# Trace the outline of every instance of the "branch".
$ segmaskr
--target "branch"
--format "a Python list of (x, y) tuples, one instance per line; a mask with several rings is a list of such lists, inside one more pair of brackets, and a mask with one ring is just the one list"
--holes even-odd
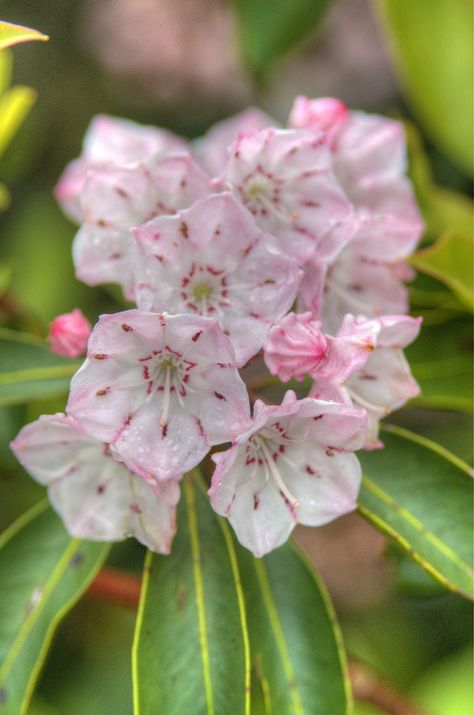
[(106, 567), (100, 571), (90, 586), (86, 593), (87, 598), (109, 602), (131, 609), (136, 609), (139, 601), (141, 585), (141, 578), (131, 573), (116, 568)]
[(427, 715), (427, 712), (421, 710), (405, 700), (404, 696), (395, 690), (391, 684), (383, 680), (379, 676), (366, 666), (360, 663), (351, 662), (349, 665), (349, 671), (354, 697), (356, 700), (368, 702), (379, 707), (383, 710), (391, 715)]

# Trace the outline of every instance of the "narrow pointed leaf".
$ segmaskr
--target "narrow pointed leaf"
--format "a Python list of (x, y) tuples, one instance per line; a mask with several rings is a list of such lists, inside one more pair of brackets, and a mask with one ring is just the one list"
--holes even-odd
[(0, 329), (0, 406), (4, 405), (25, 403), (37, 399), (58, 395), (68, 390), (70, 379), (79, 366), (79, 362), (66, 359), (50, 353), (46, 343), (40, 339), (29, 335), (5, 329)]
[(464, 462), (444, 448), (432, 441), (401, 428), (387, 425), (383, 430), (384, 449), (359, 453), (364, 475), (359, 501), (359, 511), (380, 530), (393, 538), (406, 553), (449, 589), (473, 598), (473, 573), (472, 492), (473, 482), (470, 469)]
[(17, 520), (0, 538), (0, 672), (0, 715), (22, 715), (26, 713), (31, 695), (56, 627), (60, 621), (76, 602), (94, 577), (107, 555), (110, 545), (71, 539), (58, 516), (49, 508), (47, 502), (42, 502)]
[(323, 584), (297, 548), (290, 544), (282, 547), (261, 559), (257, 559), (241, 547), (238, 551), (243, 585), (247, 604), (252, 658), (252, 691), (259, 708), (256, 712), (266, 715), (342, 715), (350, 711), (350, 698), (345, 659), (340, 633), (332, 606)]
[(19, 25), (3, 21), (0, 21), (0, 51), (15, 44), (36, 40), (45, 41), (49, 39), (48, 36), (36, 30)]
[(249, 690), (250, 666), (245, 612), (234, 546), (226, 523), (216, 517), (201, 489), (188, 477), (185, 481), (178, 513), (178, 531), (173, 544), (171, 556), (163, 556), (149, 553), (146, 562), (133, 653), (135, 715), (147, 715), (151, 713), (210, 715), (229, 713), (233, 715), (250, 715)]

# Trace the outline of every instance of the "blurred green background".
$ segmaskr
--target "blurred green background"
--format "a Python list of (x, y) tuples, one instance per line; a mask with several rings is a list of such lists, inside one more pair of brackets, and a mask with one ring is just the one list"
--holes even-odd
[[(421, 271), (412, 286), (412, 313), (425, 315), (422, 336), (408, 352), (424, 394), (391, 420), (440, 442), (464, 459), (472, 461), (471, 378), (472, 327), (470, 313), (472, 277), (472, 7), (468, 0), (382, 0), (371, 4), (365, 0), (274, 0), (236, 0), (229, 2), (210, 0), (26, 0), (0, 3), (1, 19), (37, 28), (50, 36), (49, 42), (15, 46), (12, 84), (34, 87), (39, 97), (0, 160), (0, 180), (11, 192), (10, 204), (0, 217), (0, 325), (44, 336), (52, 317), (79, 305), (93, 322), (99, 313), (121, 309), (115, 290), (86, 288), (75, 279), (69, 250), (76, 228), (62, 216), (51, 191), (66, 163), (79, 154), (82, 137), (94, 113), (108, 113), (166, 127), (190, 137), (198, 136), (213, 122), (256, 103), (283, 123), (295, 95), (338, 96), (354, 108), (385, 113), (407, 120), (411, 174), (428, 225), (423, 245), (435, 245), (435, 254), (421, 254), (413, 262)], [(350, 654), (372, 665), (381, 675), (433, 715), (472, 715), (470, 644), (473, 618), (467, 601), (446, 592), (355, 514), (320, 530), (301, 531), (299, 538), (325, 577), (338, 609)], [(135, 614), (86, 599), (63, 621), (30, 711), (33, 715), (82, 714), (127, 715), (132, 711), (128, 660)], [(0, 519), (3, 527), (41, 497), (43, 491), (18, 468), (7, 446), (21, 425), (40, 414), (64, 409), (64, 394), (32, 403), (0, 408)], [(116, 546), (112, 557), (116, 565), (141, 567), (143, 551), (136, 543)], [(361, 704), (356, 713), (378, 713)], [(441, 264), (437, 241), (443, 240)]]

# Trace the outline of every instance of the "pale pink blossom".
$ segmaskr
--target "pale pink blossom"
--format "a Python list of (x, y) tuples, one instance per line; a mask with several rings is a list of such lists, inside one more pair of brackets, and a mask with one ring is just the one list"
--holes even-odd
[(175, 213), (207, 195), (209, 191), (209, 179), (187, 153), (163, 156), (156, 156), (144, 161), (122, 166), (104, 166), (89, 173), (82, 189), (81, 200), (84, 222), (74, 240), (73, 247), (73, 258), (78, 278), (89, 285), (115, 282), (121, 285), (127, 297), (132, 298), (131, 241), (129, 229), (158, 215)]
[(354, 365), (345, 377), (336, 369), (332, 375), (314, 372), (315, 381), (311, 395), (320, 399), (331, 399), (354, 405), (366, 409), (368, 414), (368, 426), (365, 444), (366, 450), (383, 446), (378, 438), (379, 422), (391, 412), (401, 407), (410, 399), (419, 394), (419, 387), (411, 373), (409, 365), (402, 350), (417, 337), (422, 319), (403, 315), (384, 316), (370, 320), (362, 316), (347, 315), (334, 342), (347, 341), (352, 342), (355, 335), (375, 334), (374, 344), (363, 364), (358, 366)]
[(35, 480), (48, 487), (48, 495), (54, 508), (62, 518), (69, 533), (75, 537), (103, 541), (120, 541), (132, 535), (151, 550), (169, 554), (175, 530), (175, 506), (179, 497), (179, 487), (176, 481), (156, 483), (152, 486), (140, 477), (132, 473), (121, 463), (114, 460), (107, 445), (86, 434), (78, 423), (62, 414), (44, 415), (22, 429), (10, 446), (20, 462)]
[(224, 177), (225, 183), (236, 197), (250, 210), (260, 228), (276, 236), (284, 249), (302, 266), (311, 256), (317, 256), (321, 260), (331, 260), (350, 239), (354, 231), (352, 206), (335, 178), (332, 167), (332, 156), (323, 133), (269, 128), (255, 133), (240, 136), (232, 147), (228, 168)]
[(90, 323), (80, 310), (76, 308), (72, 312), (60, 315), (55, 318), (50, 325), (49, 334), (50, 348), (52, 352), (65, 357), (75, 358), (81, 356), (86, 352), (87, 342), (91, 331), (91, 327)]
[(339, 131), (348, 119), (348, 107), (341, 101), (334, 98), (320, 98), (317, 100), (310, 100), (303, 96), (298, 96), (295, 100), (289, 116), (288, 126), (297, 129), (303, 129), (312, 130), (318, 133), (322, 131), (327, 134), (330, 146), (334, 144)]
[(82, 155), (67, 166), (54, 190), (55, 196), (66, 214), (77, 223), (81, 223), (83, 219), (83, 210), (80, 203), (80, 196), (89, 171), (106, 165), (122, 165), (144, 160), (154, 155), (174, 151), (185, 151), (187, 146), (185, 141), (171, 132), (164, 129), (141, 125), (132, 121), (99, 114), (92, 121), (84, 137)]
[(365, 364), (370, 354), (375, 348), (379, 327), (377, 321), (366, 321), (359, 324), (351, 324), (351, 330), (342, 331), (335, 337), (323, 334), (320, 321), (315, 319), (311, 311), (300, 314), (290, 313), (271, 328), (264, 346), (264, 359), (271, 373), (278, 376), (284, 383), (293, 378), (300, 381), (307, 375), (339, 384), (343, 383)]
[[(404, 312), (407, 308), (407, 294), (400, 275), (400, 265), (413, 251), (423, 231), (423, 223), (410, 182), (406, 175), (407, 166), (405, 139), (403, 125), (399, 122), (382, 116), (344, 110), (344, 106), (336, 100), (310, 100), (299, 96), (290, 115), (290, 126), (315, 130), (315, 136), (323, 129), (328, 132), (335, 175), (355, 208), (357, 216), (356, 228), (348, 245), (326, 265), (318, 270), (327, 270), (324, 282), (324, 326), (329, 331), (337, 330), (344, 315), (349, 312), (373, 315)], [(311, 292), (311, 282), (303, 282), (303, 306), (316, 312), (321, 309), (321, 286), (319, 282)]]
[(235, 367), (233, 347), (214, 319), (189, 314), (169, 315), (131, 310), (101, 317), (89, 339), (87, 359), (72, 380), (67, 412), (78, 421), (87, 433), (109, 444), (112, 452), (132, 470), (144, 477), (166, 481), (191, 469), (199, 463), (212, 445), (228, 441), (249, 422), (249, 404), (246, 389)]
[(159, 217), (132, 230), (136, 242), (134, 279), (136, 303), (140, 309), (176, 313), (187, 312), (216, 318), (234, 346), (237, 366), (245, 364), (262, 346), (269, 327), (289, 310), (296, 297), (302, 272), (280, 247), (274, 237), (259, 230), (250, 213), (228, 193), (213, 195), (172, 216)]
[(360, 465), (352, 451), (362, 446), (365, 432), (366, 411), (339, 404), (309, 398), (298, 400), (293, 392), (289, 391), (280, 406), (267, 406), (259, 400), (255, 402), (253, 425), (237, 437), (229, 450), (213, 455), (216, 466), (209, 492), (212, 506), (216, 512), (228, 518), (240, 542), (258, 556), (262, 556), (286, 541), (295, 525), (299, 523), (312, 526), (322, 525), (355, 508), (361, 477)]
[(214, 124), (204, 136), (195, 141), (194, 148), (198, 160), (209, 174), (216, 177), (221, 175), (225, 170), (230, 157), (230, 150), (232, 145), (240, 136), (255, 132), (271, 126), (275, 127), (278, 123), (258, 108), (251, 107), (239, 113)]

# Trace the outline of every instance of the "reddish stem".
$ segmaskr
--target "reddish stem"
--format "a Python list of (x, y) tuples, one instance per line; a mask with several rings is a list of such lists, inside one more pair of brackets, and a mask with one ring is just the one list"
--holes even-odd
[(127, 608), (136, 609), (139, 601), (141, 584), (141, 578), (132, 574), (116, 568), (106, 567), (100, 571), (90, 586), (86, 594), (90, 598), (114, 603), (123, 606)]

